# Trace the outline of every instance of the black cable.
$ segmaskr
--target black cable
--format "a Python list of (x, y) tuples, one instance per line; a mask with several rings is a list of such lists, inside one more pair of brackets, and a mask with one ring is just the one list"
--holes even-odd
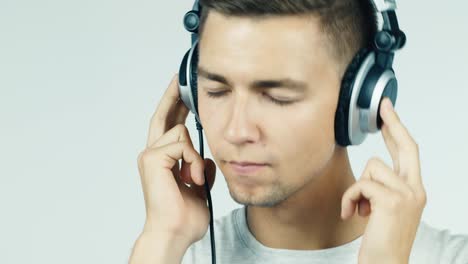
[[(207, 195), (209, 211), (210, 213), (210, 232), (211, 246), (212, 260), (212, 264), (216, 264), (216, 257), (215, 242), (214, 235), (213, 212), (212, 203), (209, 185), (206, 173), (206, 168), (204, 171), (205, 182), (204, 187), (205, 185), (205, 191)], [(198, 131), (199, 135), (199, 141), (200, 155), (203, 160), (204, 160), (204, 148), (202, 131), (203, 129), (200, 123), (196, 119), (196, 127)]]

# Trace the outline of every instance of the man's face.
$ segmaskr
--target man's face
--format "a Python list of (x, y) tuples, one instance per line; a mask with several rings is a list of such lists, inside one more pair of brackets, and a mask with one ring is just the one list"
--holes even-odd
[[(199, 71), (199, 113), (210, 149), (217, 164), (224, 175), (231, 195), (235, 201), (241, 204), (263, 206), (272, 206), (286, 199), (318, 176), (335, 151), (334, 120), (339, 91), (340, 77), (336, 70), (336, 62), (331, 60), (326, 48), (327, 43), (319, 29), (318, 19), (312, 17), (288, 16), (265, 18), (258, 20), (246, 17), (230, 17), (211, 11), (205, 25), (200, 46)], [(269, 164), (254, 173), (239, 173), (233, 170), (230, 161), (244, 161)], [(272, 99), (291, 103), (280, 105), (272, 101)], [(219, 93), (220, 97), (210, 97), (207, 93)]]

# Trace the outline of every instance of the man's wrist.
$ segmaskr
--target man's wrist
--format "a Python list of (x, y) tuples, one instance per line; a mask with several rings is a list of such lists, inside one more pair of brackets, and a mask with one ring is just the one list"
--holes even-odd
[(165, 233), (143, 232), (137, 239), (130, 262), (130, 264), (162, 263), (173, 264), (180, 264), (186, 251), (190, 245), (186, 242), (177, 237)]

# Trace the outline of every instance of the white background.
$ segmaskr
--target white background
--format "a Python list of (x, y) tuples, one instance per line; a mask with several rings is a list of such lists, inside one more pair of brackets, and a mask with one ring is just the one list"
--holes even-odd
[[(144, 223), (144, 204), (136, 162), (137, 155), (144, 148), (150, 118), (189, 45), (189, 36), (182, 27), (181, 18), (192, 5), (192, 1), (144, 1), (100, 0), (62, 1), (0, 0), (0, 263), (126, 263), (134, 242)], [(447, 228), (457, 233), (468, 233), (468, 178), (467, 167), (468, 131), (466, 101), (468, 97), (468, 33), (467, 2), (459, 0), (429, 1), (399, 1), (400, 25), (408, 35), (408, 44), (396, 57), (396, 70), (400, 83), (397, 107), (402, 119), (420, 145), (423, 177), (429, 201), (422, 217), (426, 222), (440, 228)], [(374, 134), (360, 147), (350, 149), (353, 167), (359, 176), (367, 160), (375, 154), (391, 162), (380, 134)], [(219, 217), (239, 206), (231, 200), (222, 175), (219, 171), (213, 194), (215, 217)], [(187, 125), (191, 131), (194, 144), (198, 147), (198, 139), (191, 114)]]

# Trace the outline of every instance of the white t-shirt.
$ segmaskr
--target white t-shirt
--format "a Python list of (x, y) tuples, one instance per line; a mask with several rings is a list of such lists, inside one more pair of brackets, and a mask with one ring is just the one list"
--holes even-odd
[[(269, 264), (281, 263), (302, 264), (357, 264), (359, 250), (362, 236), (346, 244), (332, 248), (316, 250), (294, 250), (269, 248), (257, 241), (248, 228), (245, 215), (245, 206), (234, 210), (229, 214), (215, 221), (215, 235), (217, 264), (236, 264), (246, 263)], [(436, 229), (421, 221), (413, 245), (409, 264), (468, 264), (468, 235), (455, 235), (446, 230)], [(211, 264), (211, 251), (209, 230), (203, 239), (190, 246), (183, 258), (182, 264)]]

